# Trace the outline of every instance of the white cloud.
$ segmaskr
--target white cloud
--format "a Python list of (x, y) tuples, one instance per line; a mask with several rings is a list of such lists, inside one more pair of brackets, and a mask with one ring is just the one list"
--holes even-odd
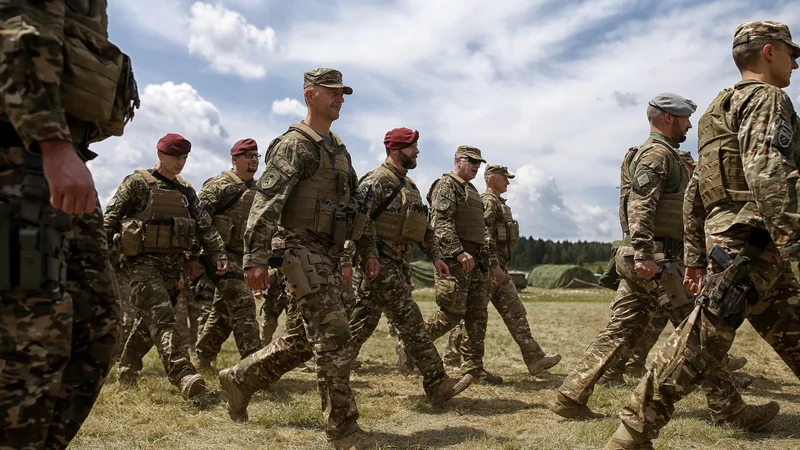
[(286, 116), (302, 118), (306, 116), (307, 110), (306, 106), (296, 99), (287, 97), (282, 100), (277, 100), (273, 101), (271, 110), (273, 114), (280, 116)]
[(188, 44), (189, 53), (201, 55), (209, 61), (213, 69), (223, 73), (231, 73), (250, 79), (265, 77), (267, 72), (265, 62), (276, 49), (275, 31), (269, 27), (261, 29), (248, 22), (246, 18), (237, 12), (229, 10), (220, 4), (213, 5), (197, 1), (191, 7), (191, 15), (189, 19), (189, 29), (191, 34)]

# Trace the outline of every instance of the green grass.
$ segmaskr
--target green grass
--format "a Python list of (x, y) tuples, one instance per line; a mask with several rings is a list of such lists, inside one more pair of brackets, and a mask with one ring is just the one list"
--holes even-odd
[[(475, 385), (440, 410), (425, 403), (419, 376), (402, 376), (395, 371), (394, 342), (383, 323), (362, 350), (363, 367), (352, 374), (352, 384), (361, 415), (360, 425), (389, 448), (516, 449), (600, 449), (617, 426), (616, 413), (628, 399), (633, 386), (614, 388), (597, 387), (589, 405), (610, 418), (578, 423), (561, 420), (547, 409), (556, 388), (609, 317), (610, 290), (545, 290), (528, 288), (522, 294), (535, 337), (547, 352), (560, 352), (565, 360), (548, 373), (534, 379), (526, 373), (517, 348), (491, 305), (486, 347), (486, 368), (503, 376), (507, 382), (499, 387)], [(293, 371), (255, 397), (249, 409), (250, 423), (238, 425), (229, 420), (223, 403), (200, 411), (186, 403), (166, 379), (154, 350), (146, 356), (144, 372), (138, 388), (121, 391), (113, 372), (94, 409), (71, 448), (80, 449), (326, 449), (320, 405), (313, 374)], [(702, 396), (696, 392), (680, 403), (674, 419), (663, 431), (655, 446), (660, 449), (717, 449), (721, 450), (800, 449), (800, 382), (748, 325), (743, 325), (731, 353), (750, 358), (743, 371), (756, 378), (752, 387), (744, 392), (747, 401), (755, 404), (777, 399), (783, 408), (780, 415), (761, 433), (751, 434), (712, 424)], [(431, 289), (415, 293), (425, 316), (435, 310)], [(239, 356), (229, 339), (217, 364), (223, 366), (234, 364)], [(218, 381), (212, 375), (206, 376), (210, 386), (218, 388)]]

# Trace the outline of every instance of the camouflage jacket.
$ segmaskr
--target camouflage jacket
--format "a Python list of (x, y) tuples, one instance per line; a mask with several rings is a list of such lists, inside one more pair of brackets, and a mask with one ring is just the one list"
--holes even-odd
[[(113, 243), (113, 236), (121, 230), (120, 222), (123, 218), (133, 216), (144, 211), (149, 203), (150, 188), (146, 181), (139, 175), (129, 175), (123, 181), (112, 198), (108, 202), (104, 216), (104, 227), (109, 243)], [(210, 217), (204, 210), (192, 186), (187, 182), (181, 191), (186, 198), (189, 211), (196, 224), (196, 235), (200, 244), (213, 260), (227, 259), (223, 242), (216, 230), (212, 227)], [(156, 171), (154, 166), (150, 171), (158, 180), (160, 189), (171, 190), (175, 189), (176, 180), (171, 182)], [(200, 252), (198, 247), (191, 252), (195, 255)]]
[(481, 197), (484, 207), (484, 219), (487, 232), (487, 242), (491, 255), (496, 255), (496, 258), (490, 260), (490, 265), (493, 266), (499, 264), (505, 269), (510, 259), (510, 244), (499, 245), (496, 240), (495, 230), (497, 221), (503, 219), (503, 214), (502, 205), (506, 203), (506, 199), (500, 197), (491, 192), (487, 191)]
[[(441, 176), (427, 196), (431, 206), (431, 223), (441, 250), (445, 256), (453, 257), (464, 251), (475, 253), (482, 251), (488, 252), (490, 262), (498, 260), (495, 254), (491, 252), (488, 244), (490, 240), (488, 231), (485, 231), (486, 237), (484, 243), (477, 248), (465, 248), (458, 236), (456, 230), (455, 215), (457, 206), (467, 201), (465, 188), (449, 176)], [(472, 191), (478, 195), (472, 183), (466, 183)]]
[[(205, 181), (198, 194), (198, 198), (205, 204), (203, 208), (212, 218), (216, 215), (220, 208), (230, 204), (240, 197), (240, 185), (238, 184), (228, 176), (224, 174), (220, 174)], [(250, 189), (255, 189), (255, 182), (252, 180), (243, 182)], [(238, 179), (241, 180), (233, 171), (228, 172)]]
[[(245, 252), (244, 259), (244, 268), (259, 267), (267, 267), (272, 248), (276, 250), (295, 247), (309, 247), (316, 252), (332, 252), (341, 258), (344, 246), (335, 246), (331, 237), (318, 234), (310, 230), (298, 229), (286, 229), (280, 226), (282, 212), (285, 204), (298, 180), (312, 177), (319, 167), (320, 161), (320, 153), (315, 144), (300, 133), (290, 131), (277, 141), (273, 141), (267, 153), (265, 170), (257, 184), (259, 191), (256, 195), (251, 209), (244, 237)], [(359, 254), (365, 260), (371, 257), (377, 257), (374, 226), (371, 222), (356, 245)], [(359, 191), (355, 185), (358, 178), (351, 165), (349, 174), (353, 184), (350, 197), (350, 207), (357, 208), (364, 199), (363, 193)], [(324, 147), (329, 148), (327, 143), (323, 142)]]
[(707, 266), (704, 224), (705, 218), (705, 210), (699, 193), (698, 176), (698, 172), (694, 172), (690, 180), (685, 193), (683, 208), (684, 228), (684, 262), (687, 267), (699, 267), (704, 268)]
[[(364, 176), (360, 182), (360, 189), (371, 188), (374, 195), (374, 199), (370, 212), (373, 213), (392, 193), (396, 187), (391, 177), (379, 170), (373, 170)], [(398, 243), (385, 240), (383, 241), (381, 254), (398, 259), (410, 260), (411, 254), (411, 244)], [(444, 258), (438, 246), (433, 230), (429, 225), (425, 233), (424, 241), (419, 244), (426, 255), (432, 261)], [(382, 166), (392, 171), (398, 178), (407, 180), (403, 186), (403, 190), (416, 190), (421, 199), (417, 186), (404, 175), (397, 171), (388, 158)], [(400, 212), (402, 207), (402, 196), (398, 195), (386, 206), (385, 211)]]
[(63, 48), (63, 32), (66, 6), (64, 0), (53, 0), (45, 2), (16, 2), (0, 0), (0, 20), (2, 31), (0, 35), (0, 122), (11, 122), (27, 149), (37, 142), (56, 139), (71, 140), (71, 132), (61, 105), (59, 92), (64, 61)]

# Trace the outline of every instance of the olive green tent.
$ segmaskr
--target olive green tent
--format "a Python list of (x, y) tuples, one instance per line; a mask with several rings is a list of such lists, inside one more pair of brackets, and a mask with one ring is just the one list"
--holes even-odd
[(597, 287), (597, 282), (595, 276), (590, 270), (584, 267), (573, 265), (540, 265), (532, 269), (528, 277), (528, 285), (535, 287), (552, 289), (557, 288), (574, 288)]

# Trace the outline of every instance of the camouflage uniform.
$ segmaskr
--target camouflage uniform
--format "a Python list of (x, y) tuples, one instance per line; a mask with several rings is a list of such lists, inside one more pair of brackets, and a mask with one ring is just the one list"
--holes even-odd
[(204, 269), (201, 268), (200, 275), (190, 279), (186, 283), (183, 294), (187, 304), (189, 320), (189, 334), (192, 344), (192, 351), (203, 330), (206, 322), (210, 315), (215, 291), (214, 285), (205, 273)]
[(114, 266), (114, 271), (119, 293), (120, 302), (122, 314), (122, 320), (121, 329), (115, 353), (115, 360), (119, 358), (129, 335), (132, 329), (135, 319), (136, 311), (131, 302), (130, 294), (131, 294), (130, 276), (129, 269), (124, 261), (123, 259)]
[[(335, 217), (332, 208), (341, 203), (351, 212), (360, 209), (363, 196), (357, 189), (357, 178), (350, 162), (350, 156), (341, 140), (333, 133), (323, 137), (304, 123), (292, 124), (287, 133), (272, 142), (266, 156), (267, 166), (258, 183), (259, 189), (251, 209), (245, 234), (244, 268), (267, 267), (271, 252), (284, 255), (283, 270), (290, 296), (287, 308), (287, 321), (284, 335), (220, 374), (230, 376), (237, 387), (246, 397), (276, 381), (287, 372), (302, 364), (313, 356), (328, 438), (332, 440), (342, 439), (358, 432), (358, 412), (350, 386), (351, 336), (346, 313), (342, 303), (340, 261), (344, 242), (334, 243), (333, 224), (322, 214)], [(359, 254), (365, 260), (376, 256), (373, 228), (370, 224), (359, 239), (356, 232), (342, 238), (355, 237)], [(293, 278), (286, 268), (298, 263), (305, 276)], [(338, 71), (329, 71), (320, 76), (325, 76)], [(337, 180), (336, 188), (330, 180)]]
[[(630, 149), (622, 165), (620, 216), (626, 235), (626, 243), (617, 249), (616, 264), (620, 282), (612, 307), (612, 316), (607, 325), (590, 345), (575, 368), (565, 379), (557, 392), (580, 405), (586, 405), (596, 383), (617, 360), (627, 355), (645, 333), (657, 309), (661, 307), (676, 326), (692, 311), (691, 296), (682, 285), (683, 265), (679, 259), (682, 253), (682, 220), (668, 220), (676, 215), (673, 209), (681, 207), (688, 175), (675, 150), (679, 144), (654, 131), (641, 147)], [(746, 406), (736, 388), (730, 372), (721, 367), (708, 381), (705, 391), (708, 404), (715, 419), (720, 420), (736, 415)], [(634, 263), (641, 260), (654, 260), (663, 271), (662, 278), (645, 281), (635, 273)]]
[[(757, 80), (745, 80), (720, 93), (699, 122), (699, 162), (684, 203), (687, 267), (708, 267), (707, 255), (715, 244), (735, 257), (751, 236), (768, 232), (771, 239), (748, 273), (746, 281), (755, 291), (739, 313), (723, 318), (716, 309), (699, 305), (658, 352), (650, 370), (637, 387), (620, 416), (623, 424), (617, 434), (632, 430), (638, 435), (635, 440), (641, 442), (655, 438), (672, 416), (675, 403), (692, 392), (719, 365), (733, 342), (738, 326), (745, 318), (800, 378), (800, 284), (791, 272), (788, 258), (797, 258), (800, 248), (797, 174), (800, 163), (800, 122), (788, 95), (781, 89)], [(762, 21), (743, 24), (737, 28), (734, 43), (774, 39), (783, 40), (800, 57), (800, 46), (793, 44), (787, 26), (778, 23)], [(708, 264), (711, 273), (720, 269), (713, 264)]]
[[(443, 258), (436, 242), (435, 234), (427, 222), (427, 209), (422, 203), (421, 194), (412, 179), (396, 169), (388, 158), (379, 168), (370, 172), (361, 179), (360, 186), (370, 188), (375, 195), (373, 211), (385, 203), (395, 190), (399, 191), (378, 217), (374, 216), (381, 267), (380, 274), (373, 281), (362, 275), (359, 296), (349, 324), (352, 332), (353, 358), (357, 358), (361, 347), (373, 333), (383, 312), (395, 326), (407, 352), (423, 376), (423, 385), (427, 395), (432, 396), (437, 385), (448, 378), (437, 350), (426, 333), (422, 314), (412, 297), (410, 263), (412, 243), (418, 243), (432, 262)], [(397, 228), (409, 230), (406, 234), (410, 236), (412, 227), (416, 235), (412, 238), (402, 236)], [(407, 214), (418, 214), (418, 222), (414, 225), (411, 219), (407, 219)]]
[[(489, 283), (487, 295), (503, 320), (512, 337), (520, 348), (525, 366), (532, 367), (538, 361), (546, 355), (532, 335), (525, 307), (522, 303), (516, 288), (508, 272), (507, 266), (510, 259), (511, 246), (519, 237), (519, 228), (515, 220), (511, 219), (510, 208), (505, 204), (506, 200), (490, 192), (486, 192), (480, 196), (483, 201), (485, 226), (490, 237), (489, 246), (497, 256), (497, 260), (504, 273), (504, 281), (500, 284)], [(452, 331), (444, 359), (451, 365), (457, 365), (460, 359), (458, 348), (463, 340), (463, 328), (461, 324)], [(504, 172), (498, 172), (510, 178), (515, 177), (504, 168)], [(489, 165), (486, 170), (496, 166)]]
[[(14, 2), (4, 0), (0, 2), (0, 123), (0, 327), (0, 449), (66, 448), (91, 410), (112, 363), (119, 328), (120, 310), (109, 250), (103, 235), (100, 204), (89, 214), (68, 216), (50, 206), (50, 194), (39, 155), (39, 142), (54, 140), (71, 141), (82, 160), (95, 158), (88, 145), (110, 136), (106, 124), (77, 116), (80, 107), (97, 105), (93, 102), (77, 104), (74, 97), (84, 82), (65, 63), (65, 38), (67, 26), (73, 31), (77, 20), (86, 20), (88, 32), (101, 42), (106, 38), (105, 2), (83, 2), (88, 11), (75, 11), (63, 1), (35, 2)], [(115, 86), (109, 92), (100, 92), (84, 86), (104, 100), (114, 101)], [(126, 120), (119, 120), (114, 134), (120, 134)], [(135, 88), (119, 86), (128, 95), (135, 95)], [(90, 78), (97, 75), (89, 69), (83, 74)], [(120, 98), (129, 115), (134, 111)], [(41, 263), (40, 272), (28, 264)], [(21, 260), (20, 251), (31, 252)]]
[[(461, 368), (466, 372), (483, 369), (483, 360), (488, 311), (487, 289), (485, 276), (477, 267), (467, 274), (456, 257), (466, 251), (478, 260), (479, 254), (489, 254), (488, 238), (483, 222), (483, 206), (479, 193), (471, 183), (464, 181), (452, 173), (447, 173), (434, 182), (427, 196), (431, 209), (431, 222), (440, 249), (445, 256), (444, 261), (449, 267), (451, 276), (435, 279), (436, 303), (441, 309), (426, 319), (426, 330), (433, 342), (464, 320), (464, 333), (460, 351), (465, 361)], [(473, 202), (474, 217), (462, 217), (462, 212), (469, 202)], [(466, 148), (480, 156), (479, 149), (463, 146), (458, 149)], [(496, 261), (496, 256), (490, 254), (488, 259)]]
[[(246, 357), (262, 347), (259, 332), (253, 295), (244, 282), (241, 266), (243, 245), (238, 239), (235, 230), (226, 248), (229, 262), (229, 269), (227, 274), (218, 280), (210, 314), (197, 343), (196, 350), (198, 358), (215, 359), (226, 339), (233, 332), (237, 347), (242, 358)], [(216, 215), (231, 211), (249, 211), (255, 189), (253, 180), (245, 181), (238, 177), (234, 171), (228, 171), (205, 182), (198, 195), (210, 216), (216, 220)], [(237, 213), (232, 216), (237, 223), (233, 224), (234, 230), (244, 226), (246, 220)], [(229, 227), (228, 222), (224, 222), (220, 227)]]
[(270, 269), (270, 288), (266, 291), (262, 292), (263, 301), (261, 312), (264, 317), (261, 328), (260, 336), (263, 346), (265, 346), (272, 342), (272, 337), (277, 329), (279, 316), (286, 310), (288, 301), (285, 282), (282, 274), (279, 269)]
[[(138, 312), (133, 331), (129, 336), (121, 357), (118, 370), (120, 381), (134, 384), (142, 367), (142, 359), (155, 344), (170, 383), (180, 388), (182, 378), (196, 373), (185, 347), (186, 322), (181, 327), (177, 322), (175, 309), (179, 294), (178, 285), (186, 255), (184, 251), (168, 249), (164, 251), (148, 251), (146, 247), (140, 254), (125, 257), (131, 272), (131, 299)], [(202, 207), (191, 185), (178, 176), (173, 181), (166, 178), (154, 168), (147, 171), (138, 171), (126, 177), (107, 206), (104, 221), (107, 236), (110, 241), (117, 239), (122, 227), (121, 220), (139, 217), (151, 208), (151, 198), (156, 198), (152, 191), (157, 189), (161, 192), (177, 192), (184, 200), (185, 213), (195, 224), (194, 230), (186, 230), (188, 242), (196, 234), (197, 239), (213, 260), (226, 259), (222, 241)], [(123, 252), (127, 252), (123, 237)], [(192, 248), (192, 252), (196, 253), (198, 249)]]

